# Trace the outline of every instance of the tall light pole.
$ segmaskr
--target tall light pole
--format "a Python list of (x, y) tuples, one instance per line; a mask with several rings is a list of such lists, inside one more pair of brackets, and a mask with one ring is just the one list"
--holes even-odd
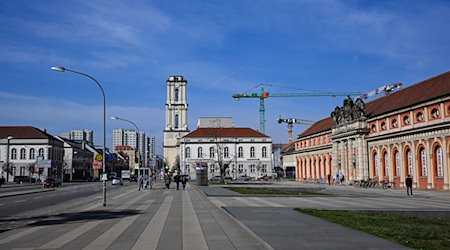
[[(82, 75), (89, 78), (95, 82), (97, 84), (101, 91), (103, 99), (103, 148), (102, 157), (103, 171), (103, 175), (105, 175), (106, 173), (106, 159), (105, 155), (106, 149), (105, 151), (106, 143), (106, 99), (104, 91), (101, 85), (96, 79), (89, 75), (84, 73), (65, 68), (66, 67), (58, 66), (54, 66), (50, 69), (60, 72), (64, 72), (66, 71), (81, 75)], [(106, 206), (106, 178), (103, 176), (102, 181), (103, 179), (103, 206)]]
[(9, 162), (9, 156), (10, 152), (9, 145), (11, 139), (13, 139), (13, 137), (12, 136), (8, 136), (7, 139), (7, 147), (6, 151), (7, 149), (6, 156), (6, 166), (7, 178), (7, 182), (9, 182), (10, 169)]
[[(133, 122), (129, 120), (115, 116), (116, 117), (111, 117), (111, 119), (116, 120), (121, 120), (132, 124), (136, 128), (138, 136), (137, 135), (136, 152), (138, 156), (138, 158), (139, 168), (143, 167), (141, 165), (142, 162), (141, 157), (141, 153), (139, 149), (140, 145), (139, 140), (140, 135), (140, 131), (137, 125)], [(144, 139), (145, 141), (145, 138)]]

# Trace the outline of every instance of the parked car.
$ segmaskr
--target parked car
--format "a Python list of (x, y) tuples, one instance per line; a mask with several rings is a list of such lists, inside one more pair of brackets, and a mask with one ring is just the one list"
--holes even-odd
[(250, 181), (251, 179), (251, 177), (246, 175), (242, 175), (244, 176), (239, 176), (238, 175), (237, 180), (244, 181)]
[(51, 178), (53, 177), (49, 177), (45, 179), (43, 184), (44, 186), (44, 188), (57, 187), (61, 186), (61, 181), (59, 179)]
[(265, 175), (258, 177), (258, 180), (262, 180), (267, 181), (272, 179), (272, 176), (266, 175)]
[(212, 181), (220, 181), (221, 180), (221, 176), (214, 176), (209, 179)]
[(15, 176), (14, 178), (14, 182), (17, 183), (36, 183), (36, 178), (35, 178), (28, 176)]
[(118, 177), (114, 178), (112, 180), (112, 185), (123, 185), (123, 181), (122, 178)]

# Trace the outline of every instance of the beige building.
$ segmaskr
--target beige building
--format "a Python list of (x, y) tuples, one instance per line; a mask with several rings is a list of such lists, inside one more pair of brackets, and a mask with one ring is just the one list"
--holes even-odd
[(163, 149), (163, 153), (166, 163), (170, 170), (180, 167), (179, 158), (180, 138), (189, 133), (187, 115), (188, 107), (186, 90), (187, 82), (183, 76), (170, 76), (167, 82), (167, 95), (165, 107), (165, 128), (163, 132), (164, 136)]
[(450, 71), (372, 101), (366, 104), (359, 99), (354, 100), (347, 98), (344, 102), (342, 107), (336, 107), (331, 116), (317, 122), (300, 135), (295, 143), (296, 173), (297, 181), (315, 181), (322, 177), (326, 180), (327, 175), (331, 175), (332, 180), (337, 175), (343, 175), (347, 184), (351, 184), (356, 180), (366, 180), (370, 178), (375, 180), (392, 182), (397, 186), (404, 186), (404, 182), (407, 175), (411, 175), (413, 179), (413, 186), (422, 189), (449, 189), (450, 110)]

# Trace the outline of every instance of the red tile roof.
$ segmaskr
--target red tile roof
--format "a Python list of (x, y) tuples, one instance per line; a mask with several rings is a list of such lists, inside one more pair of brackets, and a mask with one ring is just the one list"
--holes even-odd
[[(365, 109), (366, 117), (370, 118), (387, 113), (398, 110), (435, 99), (438, 98), (450, 95), (450, 71), (410, 86), (393, 93), (374, 100), (367, 103)], [(298, 136), (298, 138), (304, 137), (332, 129), (333, 124), (333, 120), (330, 116), (317, 122), (310, 127)]]
[(119, 146), (115, 146), (115, 150), (118, 151), (124, 151), (133, 150), (135, 149), (131, 146), (125, 145), (117, 145)]
[(188, 138), (195, 138), (216, 137), (268, 137), (266, 138), (270, 137), (250, 128), (199, 128), (183, 137)]
[(8, 136), (12, 136), (13, 138), (20, 139), (50, 139), (57, 140), (53, 136), (37, 128), (29, 126), (3, 126), (1, 127), (0, 128), (0, 138), (7, 138)]

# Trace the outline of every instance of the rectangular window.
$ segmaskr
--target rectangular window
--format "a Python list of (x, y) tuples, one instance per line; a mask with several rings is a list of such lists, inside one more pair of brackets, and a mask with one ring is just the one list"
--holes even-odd
[(25, 167), (20, 167), (20, 174), (18, 175), (22, 176), (26, 175), (25, 172)]
[(255, 173), (256, 168), (254, 164), (251, 164), (250, 167), (250, 173)]
[(265, 164), (263, 164), (261, 169), (262, 173), (266, 173), (267, 171), (267, 165)]
[(239, 164), (238, 167), (238, 171), (240, 174), (243, 173), (244, 169), (243, 166), (243, 164)]

